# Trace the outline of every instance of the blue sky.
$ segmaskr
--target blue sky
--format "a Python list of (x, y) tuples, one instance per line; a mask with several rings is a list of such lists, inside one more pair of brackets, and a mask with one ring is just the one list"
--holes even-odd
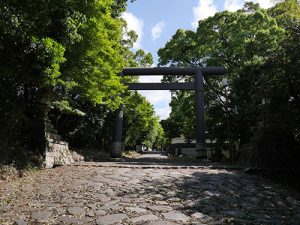
[[(152, 53), (154, 59), (154, 63), (157, 64), (158, 60), (157, 53), (158, 49), (164, 47), (167, 41), (171, 39), (177, 29), (188, 29), (195, 30), (199, 20), (204, 19), (215, 14), (216, 12), (225, 10), (235, 11), (243, 6), (244, 0), (137, 0), (134, 2), (128, 4), (128, 9), (122, 16), (127, 22), (129, 30), (133, 30), (140, 36), (134, 46), (134, 50), (141, 48), (148, 52)], [(170, 100), (170, 91), (141, 91), (140, 93), (143, 95), (153, 104), (157, 114), (162, 119), (167, 118), (170, 112), (169, 104)], [(253, 2), (258, 2), (263, 8), (267, 8), (273, 6), (273, 0), (256, 0)], [(154, 77), (141, 77), (139, 82), (160, 82), (161, 77), (156, 76)]]

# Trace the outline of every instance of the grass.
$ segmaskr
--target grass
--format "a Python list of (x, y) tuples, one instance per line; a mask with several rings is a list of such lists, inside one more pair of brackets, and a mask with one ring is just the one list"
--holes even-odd
[(18, 167), (14, 164), (4, 165), (5, 164), (0, 164), (0, 183), (2, 182), (9, 181), (17, 179), (21, 177), (27, 176), (40, 170), (40, 168), (32, 165), (29, 165), (21, 169), (17, 168)]
[(139, 156), (140, 154), (135, 151), (124, 151), (126, 152), (122, 152), (122, 157), (131, 158), (135, 158)]
[(0, 148), (0, 182), (13, 180), (33, 173), (38, 171), (40, 168), (41, 156), (21, 147), (8, 147), (6, 148)]

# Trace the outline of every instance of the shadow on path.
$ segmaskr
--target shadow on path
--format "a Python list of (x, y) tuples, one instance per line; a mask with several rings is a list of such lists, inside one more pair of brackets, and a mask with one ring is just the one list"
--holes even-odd
[(218, 169), (205, 166), (183, 168), (179, 166), (170, 166), (167, 161), (163, 160), (163, 165), (135, 165), (142, 162), (113, 162), (83, 163), (75, 165), (58, 167), (50, 170), (44, 170), (25, 178), (0, 186), (0, 224), (32, 224), (68, 224), (103, 225), (116, 224), (129, 225), (174, 225), (178, 224), (209, 225), (229, 224), (234, 225), (259, 225), (263, 224), (274, 225), (299, 225), (300, 217), (300, 206), (299, 195), (292, 191), (261, 177), (253, 175), (246, 175), (237, 170)]
[(132, 198), (149, 199), (150, 204), (149, 209), (160, 212), (163, 217), (167, 219), (177, 218), (179, 223), (190, 222), (200, 222), (198, 224), (230, 224), (234, 225), (261, 224), (278, 224), (300, 225), (300, 202), (295, 199), (300, 197), (295, 193), (291, 196), (290, 190), (284, 190), (281, 186), (271, 183), (270, 181), (254, 175), (244, 175), (238, 172), (231, 172), (224, 170), (204, 170), (191, 173), (186, 170), (170, 171), (168, 175), (164, 175), (165, 172), (150, 169), (140, 181), (143, 187), (133, 193), (122, 190), (118, 195), (124, 198)]

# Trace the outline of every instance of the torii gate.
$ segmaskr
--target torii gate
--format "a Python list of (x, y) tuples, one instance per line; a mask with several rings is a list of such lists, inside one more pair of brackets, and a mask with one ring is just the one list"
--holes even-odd
[[(126, 76), (169, 75), (190, 75), (194, 76), (194, 82), (180, 83), (133, 83), (127, 84), (129, 90), (195, 90), (196, 100), (196, 150), (197, 158), (207, 158), (207, 153), (205, 147), (205, 132), (204, 109), (204, 84), (203, 77), (207, 75), (224, 75), (227, 71), (222, 67), (189, 67), (185, 68), (171, 67), (155, 67), (153, 68), (125, 68), (120, 74), (120, 76)], [(116, 125), (114, 138), (112, 148), (111, 157), (120, 157), (122, 150), (122, 146), (123, 112), (123, 106), (121, 105), (118, 110), (116, 121)]]

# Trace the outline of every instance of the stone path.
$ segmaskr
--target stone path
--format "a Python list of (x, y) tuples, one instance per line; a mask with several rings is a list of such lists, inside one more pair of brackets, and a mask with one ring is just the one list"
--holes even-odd
[(172, 225), (179, 224), (192, 224), (196, 225), (207, 224), (270, 224), (279, 225), (284, 224), (295, 225), (300, 224), (300, 205), (299, 196), (293, 192), (262, 178), (252, 175), (245, 175), (238, 171), (197, 167), (177, 168), (173, 167), (160, 169), (155, 167), (136, 166), (130, 165), (125, 168), (119, 168), (120, 164), (116, 162), (107, 164), (103, 163), (81, 164), (74, 166), (66, 166), (48, 170), (44, 170), (33, 175), (13, 182), (3, 184), (0, 188), (0, 225), (13, 224), (23, 225), (28, 224), (95, 224), (99, 225), (120, 224)]

